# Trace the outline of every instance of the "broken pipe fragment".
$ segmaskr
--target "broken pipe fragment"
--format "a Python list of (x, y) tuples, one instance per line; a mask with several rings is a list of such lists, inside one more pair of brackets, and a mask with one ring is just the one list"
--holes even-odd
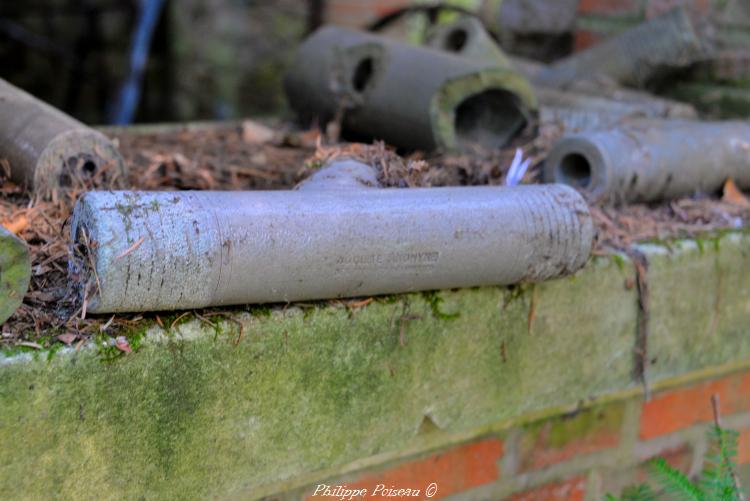
[(319, 29), (302, 44), (285, 80), (285, 89), (291, 105), (305, 122), (324, 124), (341, 117), (344, 134), (360, 139), (381, 139), (395, 146), (410, 150), (457, 149), (475, 144), (487, 147), (501, 147), (522, 130), (535, 103), (533, 91), (525, 79), (514, 71), (498, 67), (494, 64), (461, 57), (434, 49), (414, 46), (366, 33), (330, 26)]
[(536, 84), (551, 87), (565, 88), (577, 81), (594, 79), (600, 76), (607, 77), (623, 85), (640, 87), (665, 68), (685, 67), (706, 55), (706, 44), (698, 34), (689, 17), (683, 8), (675, 8), (667, 13), (625, 31), (590, 48), (577, 53), (556, 63), (540, 72), (535, 80)]
[(42, 198), (49, 198), (57, 189), (69, 187), (75, 180), (98, 176), (99, 186), (113, 185), (124, 179), (124, 163), (114, 144), (105, 136), (5, 81), (0, 78), (0, 158), (8, 159), (11, 169), (11, 179), (18, 184), (33, 191)]
[(339, 161), (319, 171), (295, 190), (240, 192), (88, 192), (80, 198), (73, 213), (72, 238), (89, 240), (91, 256), (81, 262), (87, 267), (79, 281), (79, 292), (86, 292), (89, 313), (186, 309), (221, 305), (280, 302), (363, 296), (544, 280), (573, 273), (585, 264), (590, 254), (594, 231), (587, 205), (579, 194), (565, 185), (532, 185), (516, 187), (379, 188), (372, 167), (352, 161)]
[(593, 199), (615, 201), (655, 201), (702, 193), (718, 192), (727, 178), (732, 178), (741, 188), (750, 188), (750, 122), (704, 122), (684, 120), (644, 120), (627, 120), (613, 129), (569, 136), (562, 139), (552, 148), (544, 167), (545, 182), (564, 183), (586, 192)]
[(31, 274), (31, 259), (25, 242), (4, 228), (0, 225), (0, 324), (5, 322), (21, 304), (29, 286)]

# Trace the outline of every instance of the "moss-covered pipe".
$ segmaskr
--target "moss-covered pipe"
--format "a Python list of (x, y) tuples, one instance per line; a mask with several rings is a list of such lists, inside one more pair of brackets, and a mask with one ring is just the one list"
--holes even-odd
[(90, 258), (70, 265), (76, 276), (84, 276), (78, 288), (87, 295), (88, 311), (96, 313), (184, 309), (222, 305), (324, 299), (545, 280), (575, 272), (585, 264), (590, 253), (594, 231), (586, 203), (577, 192), (566, 186), (474, 187), (377, 189), (371, 167), (353, 162), (338, 162), (291, 191), (221, 192), (89, 192), (82, 196), (75, 207), (72, 224), (73, 238), (89, 243)]
[(83, 124), (0, 78), (0, 157), (9, 160), (11, 168), (11, 177), (16, 183), (34, 191), (37, 195), (47, 198), (59, 189), (71, 186), (76, 179), (84, 179), (97, 175), (100, 186), (115, 185), (124, 178), (124, 164), (120, 155), (113, 143), (101, 133), (93, 130)]
[(565, 137), (554, 146), (545, 164), (544, 173), (545, 181), (572, 185), (587, 193), (594, 199), (617, 201), (655, 201), (702, 193), (712, 193), (719, 190), (727, 178), (731, 178), (741, 187), (750, 188), (750, 122), (711, 122), (663, 120), (629, 120), (610, 130)]
[(25, 242), (4, 228), (0, 225), (0, 324), (5, 322), (21, 304), (29, 286), (31, 274), (31, 258)]
[(641, 86), (665, 68), (685, 67), (705, 55), (706, 48), (685, 10), (681, 8), (676, 8), (663, 15), (629, 29), (603, 42), (554, 64), (538, 74), (535, 83), (545, 86), (556, 87), (566, 87), (577, 81), (606, 76), (621, 84), (632, 86)]
[(336, 27), (324, 27), (315, 32), (303, 43), (285, 80), (285, 87), (290, 103), (304, 121), (324, 124), (342, 115), (344, 131), (363, 139), (382, 139), (393, 145), (407, 149), (432, 150), (438, 148), (452, 150), (477, 143), (487, 147), (501, 147), (526, 125), (529, 110), (536, 106), (533, 91), (525, 79), (513, 71), (428, 48), (413, 46), (373, 35)]

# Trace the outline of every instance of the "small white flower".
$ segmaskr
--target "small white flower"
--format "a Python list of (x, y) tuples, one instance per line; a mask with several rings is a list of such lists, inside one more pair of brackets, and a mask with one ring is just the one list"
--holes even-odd
[(531, 159), (523, 160), (523, 152), (521, 148), (517, 148), (513, 160), (506, 176), (505, 183), (506, 186), (514, 186), (518, 185), (526, 173), (530, 165)]

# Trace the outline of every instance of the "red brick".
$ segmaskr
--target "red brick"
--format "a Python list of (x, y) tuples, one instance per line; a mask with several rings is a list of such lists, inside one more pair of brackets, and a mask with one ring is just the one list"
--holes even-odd
[(617, 404), (602, 408), (584, 410), (571, 417), (559, 417), (527, 427), (521, 439), (520, 450), (520, 467), (522, 471), (535, 470), (566, 461), (574, 457), (616, 447), (619, 445), (624, 408), (622, 404)]
[(607, 37), (605, 34), (586, 30), (576, 30), (574, 37), (574, 51), (580, 51), (586, 49), (599, 43)]
[(359, 27), (373, 21), (377, 18), (395, 10), (410, 4), (409, 0), (329, 0), (326, 9), (326, 18), (328, 22), (341, 25)]
[(642, 0), (581, 0), (578, 9), (579, 14), (615, 15), (620, 15), (624, 14), (633, 15), (640, 15), (642, 11)]
[(586, 480), (582, 476), (559, 483), (548, 484), (525, 492), (514, 495), (511, 499), (513, 501), (583, 501), (585, 496), (585, 486)]
[(649, 402), (644, 403), (640, 423), (640, 439), (649, 439), (675, 432), (693, 425), (710, 422), (713, 418), (711, 399), (712, 395), (717, 394), (720, 399), (720, 412), (724, 415), (750, 410), (750, 374), (743, 373), (712, 381), (705, 382), (685, 388), (673, 390), (658, 394)]
[[(653, 455), (653, 458), (662, 458), (672, 467), (686, 474), (690, 472), (693, 462), (693, 448), (688, 444), (684, 444), (679, 446), (666, 449), (658, 453)], [(639, 484), (644, 483), (653, 478), (650, 469), (645, 462), (638, 467), (635, 484)]]
[(750, 428), (746, 428), (748, 429), (741, 430), (739, 438), (737, 460), (738, 464), (745, 464), (750, 463)]
[[(423, 496), (429, 484), (436, 483), (438, 492), (430, 499), (438, 499), (465, 491), (497, 480), (500, 475), (499, 461), (503, 453), (503, 445), (500, 440), (492, 438), (468, 444), (422, 459), (403, 463), (391, 469), (382, 472), (364, 475), (351, 484), (346, 484), (347, 489), (368, 489), (367, 499), (394, 499), (378, 496), (371, 496), (377, 485), (382, 484), (387, 488), (402, 489), (419, 489)], [(311, 495), (307, 499), (319, 499)]]
[(709, 14), (711, 10), (711, 0), (648, 0), (646, 11), (646, 17), (651, 18), (662, 14), (676, 7), (681, 6), (685, 7), (691, 15), (696, 19), (703, 17)]

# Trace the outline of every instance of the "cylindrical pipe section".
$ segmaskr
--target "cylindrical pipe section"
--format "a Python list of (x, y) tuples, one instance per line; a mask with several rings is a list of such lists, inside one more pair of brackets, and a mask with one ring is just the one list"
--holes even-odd
[(602, 76), (606, 76), (621, 84), (633, 86), (641, 86), (665, 68), (684, 67), (694, 62), (705, 55), (705, 47), (685, 10), (681, 8), (676, 8), (663, 15), (625, 31), (588, 49), (573, 55), (549, 67), (538, 74), (535, 83), (546, 86), (557, 87), (566, 87), (578, 80), (584, 80)]
[(469, 17), (464, 17), (454, 22), (437, 26), (431, 30), (427, 37), (426, 45), (433, 48), (476, 60), (493, 62), (500, 68), (513, 68), (514, 65), (485, 29), (482, 23), (477, 18)]
[(88, 311), (95, 313), (184, 309), (233, 304), (262, 303), (349, 297), (544, 280), (572, 273), (584, 265), (590, 254), (594, 231), (586, 203), (576, 191), (563, 185), (533, 185), (517, 187), (470, 187), (394, 189), (305, 189), (289, 191), (225, 192), (89, 192), (82, 196), (75, 208), (72, 225), (73, 238), (88, 245), (89, 258), (80, 261), (95, 265), (84, 270), (78, 290), (87, 292)]
[(545, 162), (544, 177), (546, 182), (569, 184), (587, 193), (594, 199), (616, 201), (655, 201), (702, 193), (712, 193), (719, 190), (727, 178), (731, 178), (741, 187), (750, 188), (750, 122), (711, 122), (663, 120), (628, 120), (613, 129), (565, 137), (554, 146)]
[(578, 133), (596, 130), (608, 129), (630, 118), (696, 118), (695, 110), (688, 105), (658, 98), (641, 100), (633, 99), (631, 95), (621, 100), (614, 97), (604, 97), (588, 95), (579, 93), (546, 88), (538, 88), (537, 95), (540, 103), (539, 120), (540, 124), (552, 124), (560, 127), (567, 133)]
[(318, 30), (303, 43), (285, 80), (285, 89), (291, 105), (304, 121), (325, 124), (337, 117), (343, 117), (343, 132), (358, 139), (381, 139), (403, 149), (432, 150), (438, 148), (453, 150), (476, 144), (488, 147), (502, 147), (527, 124), (528, 110), (535, 106), (533, 91), (523, 77), (513, 71), (496, 67), (493, 63), (476, 61), (429, 48), (413, 46), (369, 34), (336, 27), (325, 27)]
[(31, 270), (31, 258), (25, 242), (4, 228), (0, 225), (0, 324), (5, 322), (21, 304), (30, 284)]
[(90, 128), (0, 78), (0, 157), (8, 160), (11, 167), (11, 178), (20, 185), (33, 190), (38, 195), (48, 199), (57, 189), (69, 187), (78, 179), (86, 179), (97, 175), (98, 186), (115, 186), (124, 179), (124, 163), (114, 144), (102, 134)]

